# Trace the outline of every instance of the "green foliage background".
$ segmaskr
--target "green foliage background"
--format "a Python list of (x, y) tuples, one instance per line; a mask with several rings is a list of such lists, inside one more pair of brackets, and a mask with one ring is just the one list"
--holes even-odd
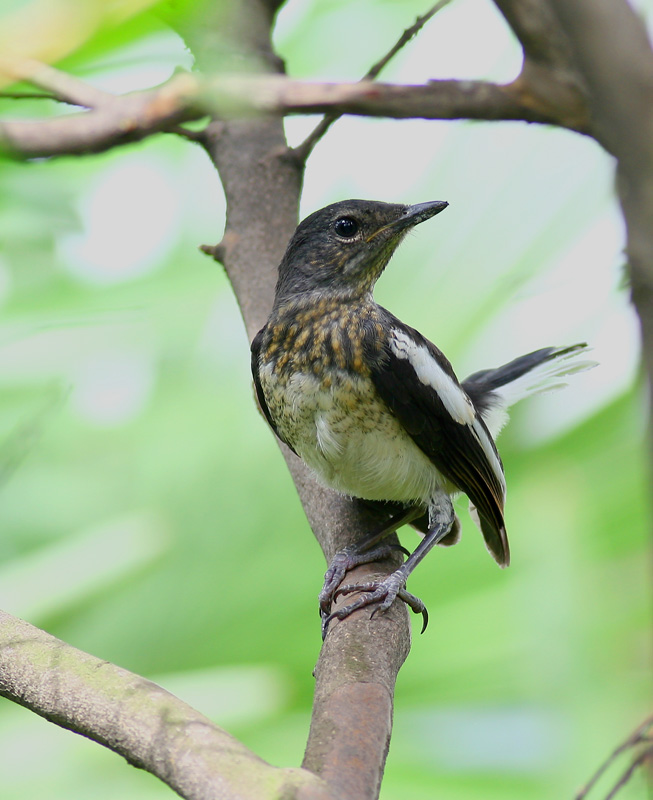
[[(103, 155), (27, 164), (0, 161), (0, 605), (79, 647), (159, 682), (206, 713), (275, 765), (299, 764), (308, 729), (315, 661), (320, 644), (316, 599), (325, 567), (273, 439), (253, 407), (246, 336), (225, 276), (196, 246), (219, 241), (225, 206), (217, 177), (199, 147), (169, 135)], [(378, 287), (378, 299), (442, 346), (462, 375), (537, 347), (588, 338), (596, 347), (600, 368), (574, 378), (570, 388), (519, 407), (500, 442), (509, 484), (508, 519), (514, 566), (501, 573), (487, 556), (461, 502), (465, 534), (459, 547), (435, 552), (411, 579), (411, 588), (430, 606), (431, 627), (417, 640), (397, 684), (395, 729), (382, 796), (384, 800), (569, 798), (613, 747), (644, 717), (650, 700), (649, 475), (645, 459), (645, 401), (634, 371), (637, 344), (622, 275), (620, 232), (611, 249), (591, 250), (606, 229), (619, 231), (609, 159), (588, 139), (527, 126), (342, 120), (313, 155), (307, 173), (303, 213), (349, 195), (410, 202), (447, 198), (452, 208), (405, 243)], [(4, 701), (0, 705), (0, 795), (4, 800), (127, 797), (137, 800), (171, 797), (173, 792), (108, 752)], [(425, 7), (412, 2), (296, 0), (283, 11), (277, 43), (294, 76), (353, 79), (364, 72)], [(107, 14), (60, 65), (85, 79), (118, 91), (141, 88), (192, 62), (168, 23), (194, 6), (163, 4), (116, 19)], [(518, 67), (517, 51), (488, 2), (460, 0), (392, 64), (386, 79), (418, 81), (478, 68), (475, 78), (507, 79)], [(477, 60), (471, 33), (442, 53), (458, 18), (502, 43)], [(59, 113), (48, 101), (0, 101), (2, 116)], [(298, 142), (315, 120), (289, 120), (289, 137)], [(640, 777), (621, 794), (625, 799), (645, 796)]]

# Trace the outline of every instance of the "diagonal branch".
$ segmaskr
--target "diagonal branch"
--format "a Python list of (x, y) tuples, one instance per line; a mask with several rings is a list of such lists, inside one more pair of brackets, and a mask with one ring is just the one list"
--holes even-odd
[(0, 694), (28, 708), (51, 722), (93, 739), (126, 758), (133, 765), (147, 770), (158, 777), (187, 800), (209, 800), (218, 796), (231, 800), (272, 800), (281, 796), (305, 800), (335, 800), (324, 782), (306, 770), (273, 768), (208, 719), (154, 683), (70, 646), (28, 623), (0, 611)]
[(416, 36), (430, 19), (453, 0), (439, 0), (431, 9), (421, 16), (417, 17), (413, 25), (404, 30), (397, 41), (388, 52), (377, 61), (367, 72), (361, 80), (374, 80), (387, 65), (400, 51), (407, 44)]

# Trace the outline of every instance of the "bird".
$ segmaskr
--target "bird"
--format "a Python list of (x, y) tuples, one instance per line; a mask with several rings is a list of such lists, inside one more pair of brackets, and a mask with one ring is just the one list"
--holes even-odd
[[(328, 567), (320, 597), (323, 637), (334, 618), (342, 620), (358, 609), (374, 605), (372, 615), (388, 609), (398, 597), (423, 618), (423, 631), (429, 619), (425, 604), (405, 588), (409, 575), (435, 545), (456, 543), (461, 528), (452, 503), (461, 492), (469, 498), (471, 515), (480, 529), (488, 551), (502, 568), (510, 564), (510, 553), (504, 518), (506, 482), (495, 439), (507, 419), (507, 408), (524, 397), (563, 383), (565, 376), (593, 365), (584, 359), (587, 344), (541, 348), (497, 368), (477, 372), (460, 382), (445, 355), (427, 338), (375, 302), (372, 291), (399, 244), (411, 229), (447, 209), (447, 201), (433, 201), (410, 205), (355, 199), (335, 202), (309, 215), (299, 224), (280, 263), (272, 311), (251, 344), (251, 367), (259, 406), (273, 431), (313, 471), (318, 481), (344, 495), (375, 503), (384, 502), (392, 510), (388, 524), (335, 556)], [(384, 539), (407, 522), (424, 534), (417, 546), (401, 566), (387, 576), (366, 583), (340, 585), (354, 566), (376, 560), (390, 551)], [(354, 601), (332, 612), (334, 597), (359, 592)]]

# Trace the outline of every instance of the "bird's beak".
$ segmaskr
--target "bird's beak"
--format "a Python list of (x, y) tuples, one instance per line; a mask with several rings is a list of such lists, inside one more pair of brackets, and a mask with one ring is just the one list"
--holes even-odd
[(430, 218), (444, 210), (449, 204), (445, 201), (431, 201), (428, 202), (407, 206), (403, 215), (394, 221), (374, 232), (366, 241), (369, 242), (378, 235), (386, 231), (391, 230), (394, 232), (398, 232), (414, 226)]
[(418, 224), (434, 216), (442, 211), (448, 206), (448, 202), (444, 201), (432, 201), (408, 206), (405, 215), (397, 221), (400, 224), (411, 226)]

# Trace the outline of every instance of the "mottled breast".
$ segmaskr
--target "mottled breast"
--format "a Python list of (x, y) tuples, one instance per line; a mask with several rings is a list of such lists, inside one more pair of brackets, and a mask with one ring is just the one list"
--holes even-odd
[(372, 360), (384, 357), (385, 338), (376, 306), (352, 306), (300, 309), (271, 319), (261, 347), (259, 378), (269, 411), (279, 434), (317, 474), (323, 483), (341, 492), (368, 499), (428, 502), (442, 484), (443, 478), (428, 458), (417, 446), (375, 391), (368, 366)]

